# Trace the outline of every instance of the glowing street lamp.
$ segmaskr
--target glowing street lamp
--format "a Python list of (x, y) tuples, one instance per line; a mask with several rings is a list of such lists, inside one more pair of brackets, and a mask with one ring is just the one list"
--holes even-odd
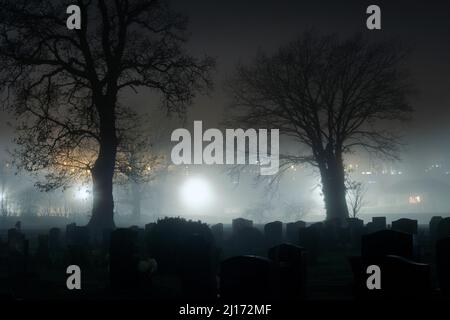
[(180, 192), (181, 200), (185, 206), (191, 209), (198, 209), (205, 208), (213, 202), (214, 198), (212, 189), (208, 181), (200, 177), (190, 177), (181, 185)]
[(82, 186), (83, 187), (79, 187), (75, 193), (75, 198), (78, 200), (85, 201), (89, 199), (91, 194), (90, 190), (86, 187)]

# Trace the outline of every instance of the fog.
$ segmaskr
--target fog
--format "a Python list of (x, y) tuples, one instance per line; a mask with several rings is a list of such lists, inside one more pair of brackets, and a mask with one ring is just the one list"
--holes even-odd
[[(401, 149), (399, 161), (380, 160), (363, 152), (349, 155), (344, 159), (349, 176), (355, 181), (361, 182), (366, 190), (363, 205), (357, 217), (369, 221), (372, 216), (387, 215), (388, 221), (403, 216), (412, 217), (425, 224), (432, 215), (448, 216), (450, 212), (450, 165), (448, 161), (450, 154), (447, 138), (449, 134), (450, 72), (448, 30), (446, 11), (438, 5), (429, 7), (434, 12), (423, 17), (421, 7), (412, 5), (406, 13), (400, 1), (386, 6), (385, 30), (375, 37), (382, 39), (396, 38), (412, 47), (412, 53), (408, 63), (418, 91), (412, 103), (415, 110), (412, 121), (399, 129), (404, 137), (405, 146)], [(191, 40), (188, 44), (190, 51), (196, 54), (208, 54), (217, 58), (217, 69), (214, 74), (215, 89), (210, 95), (197, 97), (184, 122), (175, 118), (165, 119), (165, 114), (157, 106), (158, 97), (152, 92), (126, 93), (123, 98), (126, 104), (143, 113), (159, 113), (152, 129), (148, 134), (152, 135), (166, 125), (170, 128), (191, 127), (194, 120), (203, 120), (206, 127), (217, 128), (227, 117), (225, 110), (230, 102), (224, 84), (238, 62), (248, 62), (259, 49), (274, 53), (279, 46), (313, 25), (321, 32), (337, 32), (344, 36), (361, 31), (361, 22), (353, 19), (363, 6), (352, 3), (343, 8), (331, 1), (322, 1), (320, 5), (303, 5), (293, 1), (286, 1), (274, 12), (269, 2), (243, 4), (235, 1), (223, 7), (206, 1), (198, 1), (188, 7), (183, 1), (173, 1), (174, 6), (190, 17)], [(115, 185), (115, 218), (118, 225), (144, 224), (165, 216), (179, 216), (211, 223), (230, 223), (233, 218), (244, 217), (259, 223), (277, 220), (287, 222), (301, 220), (312, 222), (325, 219), (324, 205), (318, 172), (306, 163), (288, 169), (278, 183), (269, 186), (268, 182), (257, 178), (258, 166), (249, 166), (238, 176), (230, 174), (229, 166), (190, 165), (186, 166), (169, 166), (163, 176), (148, 183), (142, 193), (141, 218), (132, 220), (132, 206), (130, 202), (130, 185)], [(2, 109), (0, 160), (2, 158), (1, 198), (4, 227), (14, 224), (18, 219), (44, 225), (65, 224), (69, 221), (84, 223), (88, 221), (92, 204), (91, 185), (75, 181), (68, 189), (42, 193), (34, 187), (36, 180), (45, 176), (31, 176), (25, 172), (17, 172), (7, 150), (14, 149), (14, 130), (7, 124), (15, 120)], [(183, 185), (195, 179), (201, 191), (196, 204), (189, 203), (183, 193)], [(169, 129), (163, 137), (158, 138), (159, 149), (168, 155), (172, 146)], [(202, 198), (206, 192), (208, 198), (203, 205)]]

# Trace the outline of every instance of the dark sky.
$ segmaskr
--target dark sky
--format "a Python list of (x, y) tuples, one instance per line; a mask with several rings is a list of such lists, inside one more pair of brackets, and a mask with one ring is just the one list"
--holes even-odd
[[(414, 98), (413, 105), (416, 110), (413, 122), (408, 125), (404, 133), (406, 137), (409, 152), (404, 157), (421, 162), (438, 161), (444, 158), (450, 159), (450, 143), (446, 142), (450, 133), (450, 1), (358, 1), (352, 0), (342, 1), (330, 0), (298, 1), (278, 0), (240, 1), (236, 0), (220, 1), (194, 0), (189, 1), (175, 0), (172, 4), (190, 17), (190, 30), (192, 34), (190, 46), (196, 53), (206, 53), (217, 58), (218, 65), (216, 91), (210, 99), (199, 99), (191, 114), (194, 119), (217, 119), (223, 115), (216, 111), (227, 104), (221, 89), (221, 81), (229, 75), (237, 61), (247, 61), (260, 49), (270, 52), (294, 38), (304, 31), (312, 28), (322, 33), (336, 33), (343, 37), (360, 32), (376, 39), (397, 39), (412, 49), (410, 68), (419, 94)], [(366, 29), (366, 7), (371, 4), (380, 5), (382, 12), (382, 31), (370, 31)]]
[[(322, 33), (336, 33), (344, 37), (358, 32), (362, 32), (373, 38), (396, 38), (413, 48), (410, 66), (419, 94), (412, 103), (416, 110), (415, 119), (405, 130), (409, 151), (408, 158), (416, 160), (433, 161), (444, 157), (450, 159), (450, 144), (446, 141), (450, 134), (450, 10), (450, 1), (392, 1), (316, 0), (312, 1), (264, 0), (213, 0), (172, 0), (173, 7), (189, 16), (191, 39), (189, 47), (195, 54), (207, 54), (217, 58), (216, 89), (211, 96), (198, 98), (190, 112), (190, 119), (203, 119), (212, 126), (223, 117), (222, 111), (227, 101), (222, 89), (223, 80), (231, 73), (235, 64), (239, 61), (245, 62), (252, 58), (258, 49), (270, 52), (294, 38), (304, 31), (312, 28)], [(371, 4), (380, 5), (382, 12), (382, 31), (368, 31), (365, 26), (366, 22), (366, 7)], [(0, 122), (1, 143), (4, 147), (11, 138), (10, 131), (4, 124), (7, 118), (2, 112)], [(151, 103), (149, 97), (142, 95), (129, 100), (142, 108), (147, 108)]]

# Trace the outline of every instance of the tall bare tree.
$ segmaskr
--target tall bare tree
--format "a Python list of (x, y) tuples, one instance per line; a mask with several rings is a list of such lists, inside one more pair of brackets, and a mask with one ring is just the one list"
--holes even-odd
[(367, 191), (366, 187), (363, 183), (347, 179), (346, 187), (347, 189), (347, 200), (350, 207), (350, 213), (352, 218), (357, 218), (359, 215), (362, 208), (366, 203), (364, 199), (366, 195)]
[[(142, 201), (144, 196), (149, 190), (149, 184), (160, 177), (165, 174), (170, 161), (166, 154), (155, 145), (155, 139), (161, 138), (161, 132), (156, 132), (150, 135), (148, 130), (142, 130), (146, 126), (143, 124), (130, 130), (131, 134), (127, 134), (117, 156), (116, 173), (114, 181), (119, 184), (126, 187), (129, 197), (128, 203), (132, 205), (132, 220), (136, 222), (140, 222)], [(142, 132), (148, 132), (144, 136)], [(143, 121), (136, 121), (138, 123)]]
[(308, 162), (319, 169), (324, 197), (327, 219), (342, 219), (348, 217), (348, 209), (346, 201), (344, 154), (360, 149), (364, 149), (372, 153), (392, 158), (396, 156), (399, 145), (398, 136), (386, 124), (388, 120), (407, 120), (412, 110), (407, 100), (411, 87), (404, 63), (406, 52), (390, 42), (373, 43), (358, 35), (347, 40), (341, 40), (336, 36), (319, 36), (309, 31), (296, 40), (282, 47), (275, 53), (270, 55), (259, 53), (251, 64), (238, 66), (235, 75), (230, 82), (231, 93), (233, 98), (234, 116), (232, 121), (246, 127), (278, 128), (283, 136), (294, 143), (295, 152), (286, 152), (281, 158), (283, 163), (279, 173), (292, 164)]
[[(49, 173), (62, 159), (63, 155), (69, 155), (76, 150), (91, 150), (95, 155), (95, 161), (89, 170), (93, 184), (93, 208), (89, 226), (94, 230), (114, 227), (113, 213), (114, 205), (112, 189), (117, 150), (120, 143), (121, 120), (127, 116), (120, 104), (125, 94), (145, 88), (152, 90), (161, 96), (163, 106), (171, 111), (182, 113), (197, 91), (210, 86), (209, 72), (214, 62), (209, 58), (197, 59), (189, 55), (182, 47), (186, 41), (186, 18), (172, 11), (165, 2), (156, 0), (77, 0), (72, 2), (81, 8), (81, 30), (68, 30), (66, 26), (66, 1), (34, 0), (0, 0), (1, 11), (0, 16), (0, 87), (2, 91), (3, 105), (9, 107), (21, 121), (19, 142), (22, 158), (19, 165), (29, 171), (45, 170)], [(50, 181), (48, 188), (59, 187)]]

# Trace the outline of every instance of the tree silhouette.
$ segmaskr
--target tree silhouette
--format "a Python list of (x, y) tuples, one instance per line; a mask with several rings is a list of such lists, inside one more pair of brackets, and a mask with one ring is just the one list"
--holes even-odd
[[(117, 157), (116, 172), (114, 181), (127, 189), (128, 202), (132, 207), (132, 220), (136, 222), (140, 222), (142, 201), (145, 193), (149, 191), (149, 184), (166, 173), (170, 161), (164, 150), (159, 150), (155, 144), (155, 140), (161, 139), (161, 133), (166, 130), (158, 130), (154, 135), (148, 134), (149, 130), (145, 130), (145, 125), (140, 121), (135, 121), (135, 127), (126, 136), (118, 153)], [(137, 123), (141, 123), (141, 126), (136, 126)], [(142, 132), (147, 132), (147, 134), (142, 134)]]
[(231, 122), (238, 123), (244, 127), (279, 128), (281, 134), (294, 145), (295, 152), (286, 152), (281, 157), (282, 162), (279, 173), (292, 164), (308, 162), (319, 169), (325, 204), (327, 219), (342, 219), (348, 217), (345, 180), (344, 154), (360, 149), (379, 155), (395, 159), (399, 144), (398, 136), (385, 124), (389, 120), (407, 120), (412, 110), (407, 100), (411, 87), (404, 65), (406, 52), (389, 42), (371, 43), (359, 35), (344, 41), (334, 36), (318, 36), (309, 31), (295, 41), (284, 46), (271, 56), (260, 52), (251, 64), (238, 66), (235, 75), (230, 81), (230, 89), (233, 100), (232, 111), (234, 115)]
[[(0, 0), (2, 10), (0, 14), (0, 62), (2, 66), (0, 76), (3, 104), (11, 109), (21, 121), (18, 142), (22, 153), (22, 167), (29, 171), (44, 170), (48, 172), (61, 161), (63, 155), (90, 150), (95, 154), (95, 161), (89, 170), (93, 184), (93, 208), (89, 226), (94, 230), (114, 227), (113, 178), (121, 132), (127, 129), (120, 126), (129, 113), (120, 103), (124, 95), (145, 88), (152, 90), (161, 96), (162, 104), (168, 111), (182, 113), (198, 91), (210, 86), (209, 71), (214, 63), (210, 58), (198, 59), (190, 56), (183, 48), (186, 38), (186, 18), (173, 12), (163, 1), (149, 0), (124, 0), (106, 1), (78, 0), (73, 2), (81, 8), (82, 21), (80, 30), (68, 30), (66, 26), (66, 1), (16, 0)], [(57, 183), (48, 187), (59, 187)]]
[(366, 203), (364, 200), (367, 190), (366, 186), (361, 182), (359, 182), (347, 179), (346, 185), (347, 191), (347, 200), (350, 207), (350, 213), (352, 218), (357, 218), (362, 208)]

